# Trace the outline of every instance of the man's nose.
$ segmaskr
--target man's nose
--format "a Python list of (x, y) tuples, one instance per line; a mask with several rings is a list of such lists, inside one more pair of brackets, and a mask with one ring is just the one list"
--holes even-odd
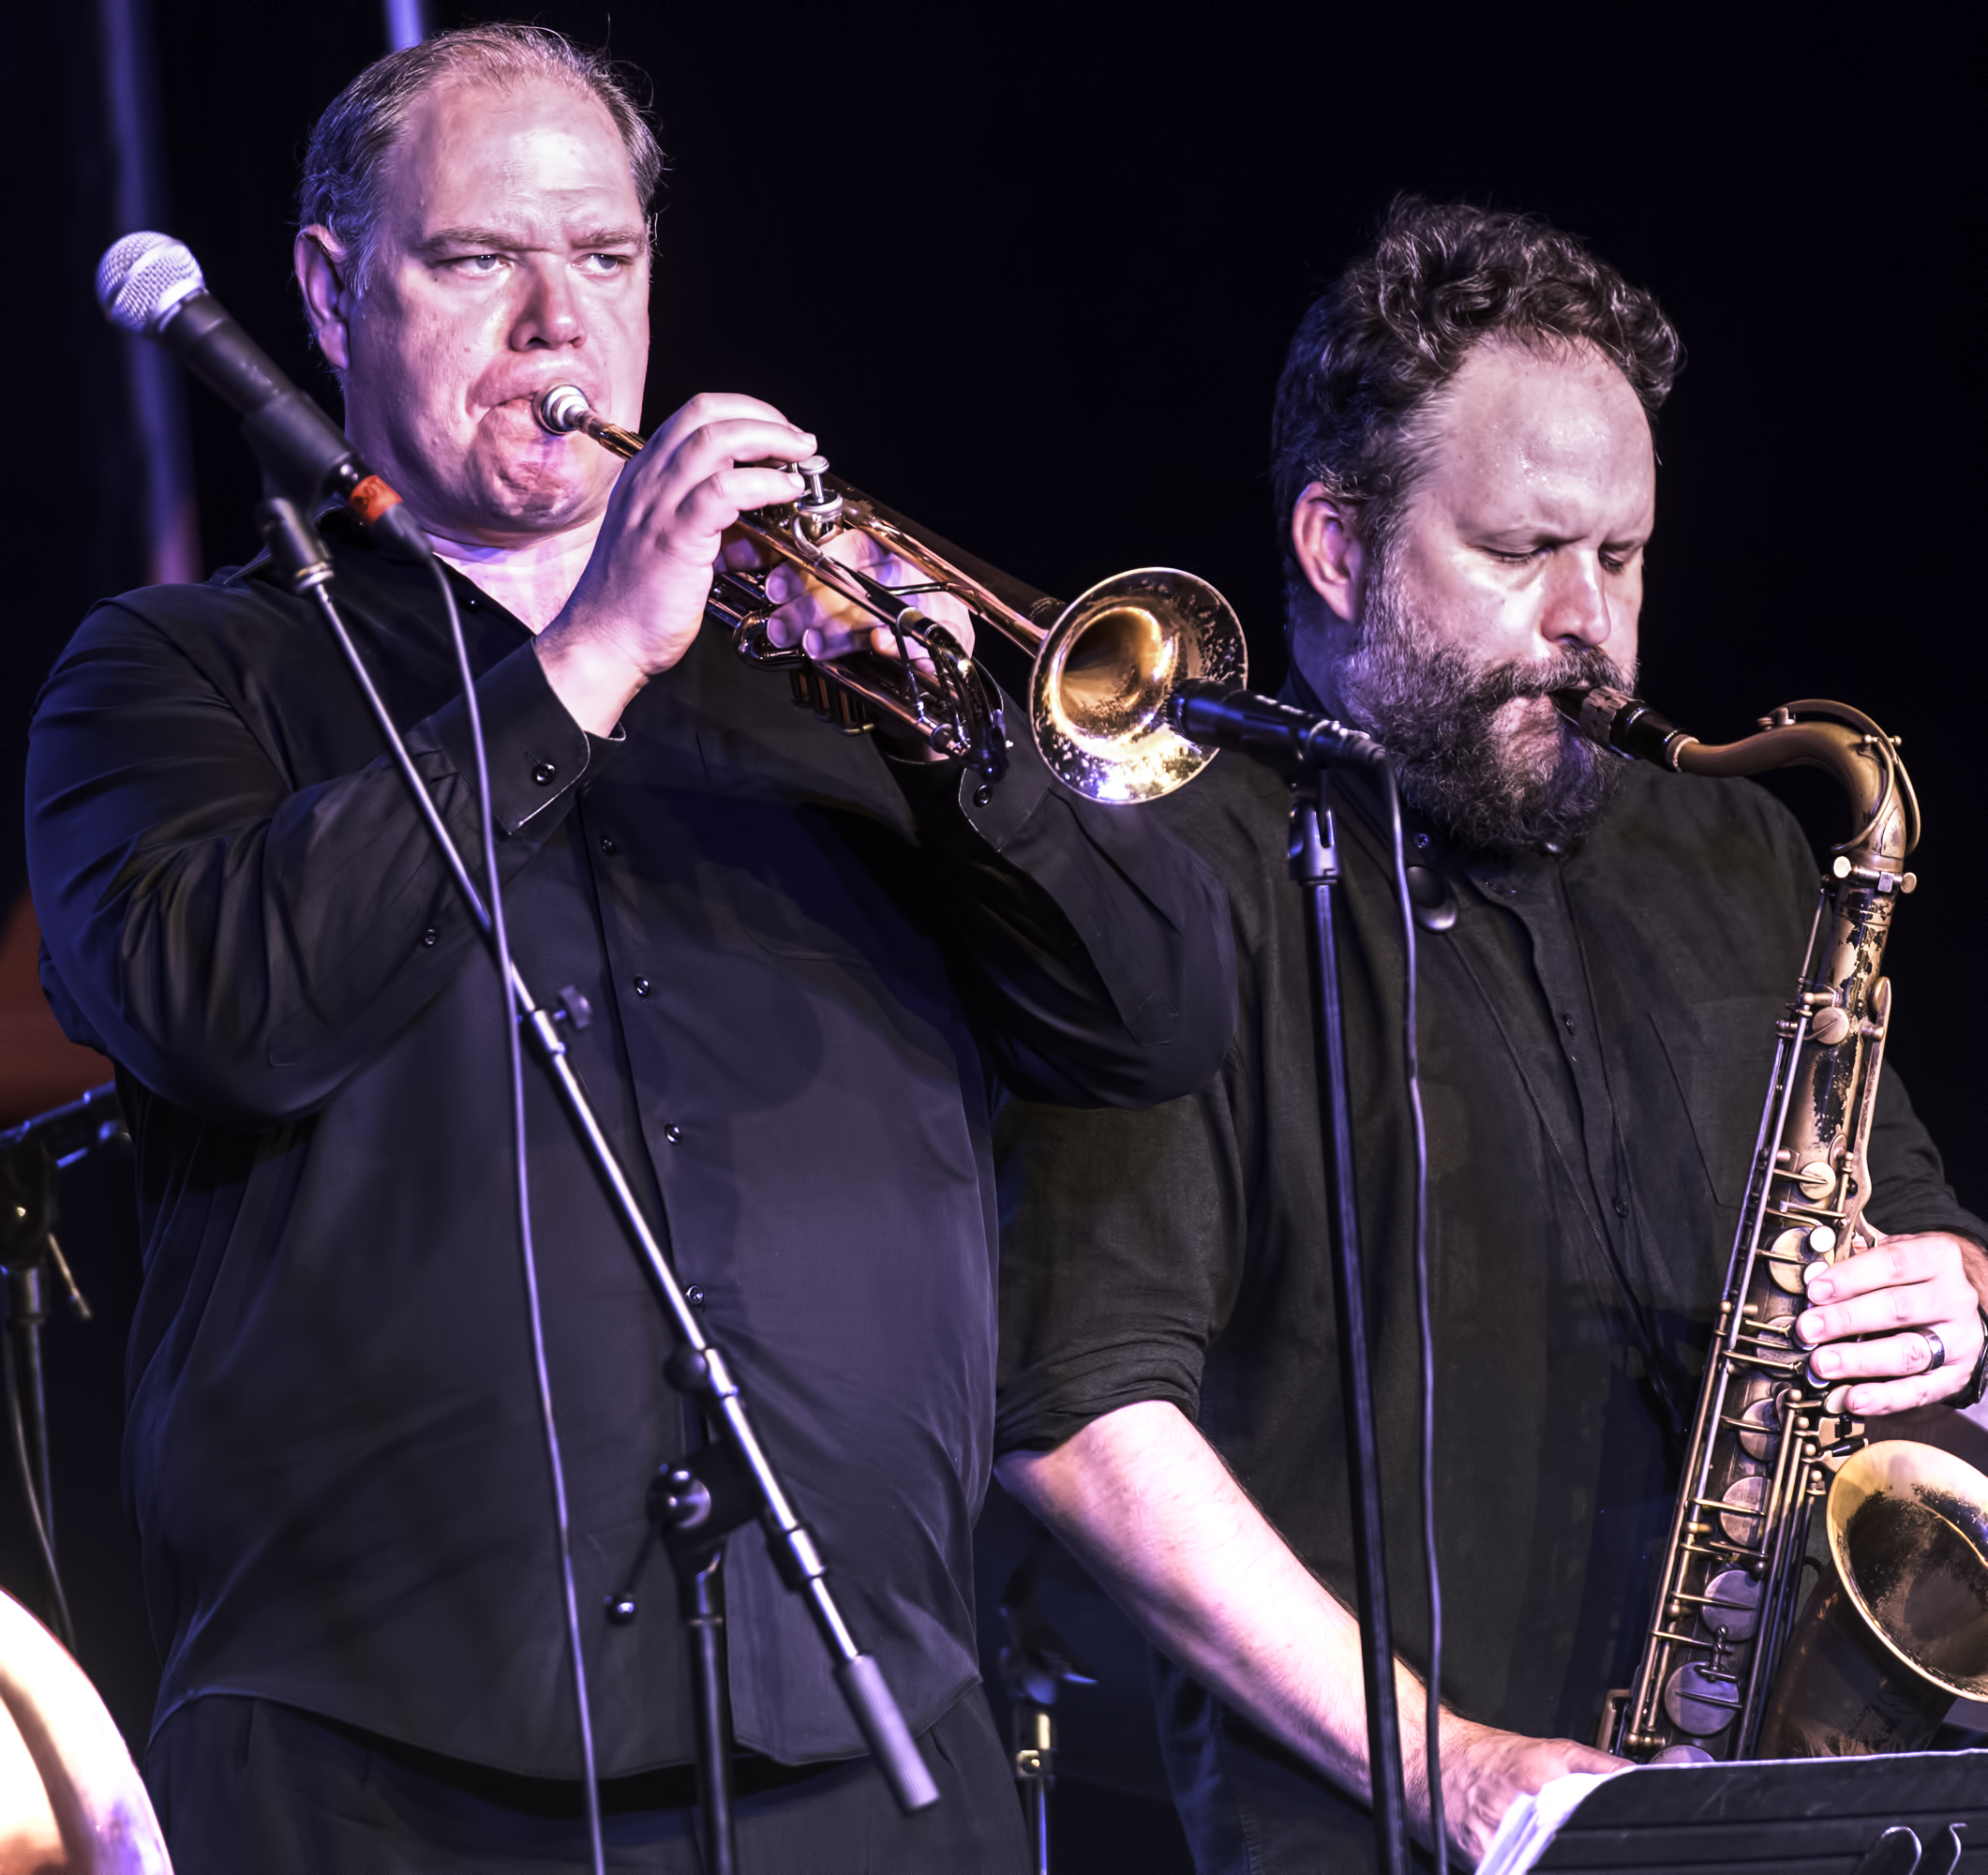
[(533, 255), (520, 271), (520, 291), (510, 337), (511, 348), (516, 350), (558, 349), (580, 344), (586, 337), (579, 304), (568, 268), (554, 256)]
[(1548, 573), (1546, 608), (1541, 622), (1542, 635), (1553, 645), (1573, 643), (1598, 648), (1609, 639), (1613, 627), (1609, 600), (1598, 555), (1565, 549), (1553, 555)]

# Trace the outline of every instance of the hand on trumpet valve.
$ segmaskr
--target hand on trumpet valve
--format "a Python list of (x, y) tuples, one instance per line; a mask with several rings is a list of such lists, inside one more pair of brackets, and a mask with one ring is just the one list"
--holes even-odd
[[(769, 622), (768, 635), (781, 649), (800, 646), (815, 661), (830, 660), (866, 650), (892, 659), (898, 655), (896, 635), (851, 598), (784, 561), (773, 568), (768, 578), (768, 594), (779, 608)], [(846, 529), (829, 543), (824, 553), (837, 563), (856, 568), (881, 585), (900, 589), (922, 583), (922, 573), (893, 554), (869, 533)], [(913, 594), (918, 609), (934, 623), (943, 626), (966, 654), (974, 649), (974, 630), (966, 606), (948, 592), (936, 592)], [(735, 533), (725, 541), (724, 564), (734, 571), (762, 566), (765, 556), (751, 539)], [(913, 663), (930, 670), (930, 661), (912, 650)]]
[[(538, 638), (537, 649), (549, 683), (579, 726), (597, 735), (610, 734), (627, 703), (650, 679), (678, 663), (699, 630), (725, 534), (744, 512), (793, 501), (805, 488), (803, 477), (782, 466), (812, 454), (815, 440), (766, 402), (737, 394), (702, 394), (679, 410), (621, 471), (610, 495), (591, 556), (565, 607)], [(565, 446), (591, 449), (594, 443), (575, 435)]]

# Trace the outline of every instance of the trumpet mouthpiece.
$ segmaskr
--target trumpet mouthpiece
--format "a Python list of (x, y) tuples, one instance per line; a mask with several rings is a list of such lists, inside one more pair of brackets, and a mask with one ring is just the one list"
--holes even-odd
[(582, 429), (591, 411), (585, 394), (576, 386), (570, 384), (558, 384), (546, 388), (533, 402), (534, 413), (542, 428), (552, 434), (569, 434)]

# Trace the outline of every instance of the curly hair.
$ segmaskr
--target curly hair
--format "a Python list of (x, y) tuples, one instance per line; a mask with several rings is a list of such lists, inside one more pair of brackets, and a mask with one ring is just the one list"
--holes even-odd
[(1353, 262), (1309, 309), (1293, 338), (1278, 385), (1273, 425), (1272, 476), (1291, 594), (1309, 592), (1290, 553), (1290, 518), (1303, 488), (1315, 482), (1351, 509), (1354, 528), (1371, 550), (1384, 550), (1422, 464), (1427, 413), (1477, 343), (1499, 335), (1528, 344), (1587, 343), (1619, 367), (1653, 421), (1683, 363), (1682, 341), (1654, 298), (1538, 216), (1442, 203), (1403, 194), (1391, 202), (1371, 252)]
[(601, 52), (575, 47), (560, 34), (538, 25), (504, 21), (449, 31), (378, 60), (351, 81), (316, 122), (306, 154), (297, 199), (300, 227), (325, 225), (352, 258), (351, 285), (363, 293), (373, 262), (383, 171), (415, 103), (439, 82), (460, 76), (502, 87), (542, 78), (562, 82), (597, 100), (607, 112), (623, 142), (637, 199), (648, 215), (665, 167), (664, 156), (624, 70)]

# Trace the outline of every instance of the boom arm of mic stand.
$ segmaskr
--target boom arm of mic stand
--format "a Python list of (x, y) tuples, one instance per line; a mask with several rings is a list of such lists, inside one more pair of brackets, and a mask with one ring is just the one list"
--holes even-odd
[[(672, 1364), (690, 1378), (720, 1433), (735, 1449), (757, 1494), (776, 1567), (789, 1588), (805, 1598), (819, 1632), (834, 1656), (838, 1684), (901, 1808), (910, 1814), (938, 1802), (936, 1787), (874, 1658), (859, 1650), (827, 1583), (827, 1571), (812, 1535), (798, 1517), (751, 1422), (745, 1402), (721, 1353), (708, 1339), (660, 1245), (651, 1232), (567, 1052), (552, 1015), (533, 998), (514, 961), (512, 978), (530, 1050), (551, 1078), (562, 1106), (611, 1195), (613, 1205), (665, 1305), (687, 1358)], [(314, 534), (291, 502), (264, 502), (265, 538), (294, 590), (312, 596), (358, 682), (411, 796), (486, 944), (493, 935), (486, 908), (327, 589), (333, 570)]]

